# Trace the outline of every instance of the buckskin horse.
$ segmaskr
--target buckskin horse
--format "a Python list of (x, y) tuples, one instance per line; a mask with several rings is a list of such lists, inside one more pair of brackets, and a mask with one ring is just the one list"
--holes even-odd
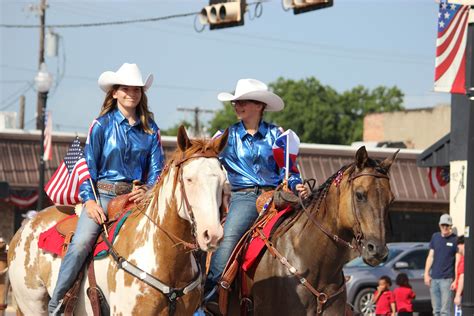
[[(134, 208), (131, 214), (123, 225), (113, 246), (115, 253), (125, 260), (118, 264), (111, 256), (95, 261), (96, 281), (103, 291), (110, 306), (110, 313), (114, 315), (169, 315), (192, 315), (199, 305), (202, 293), (200, 268), (193, 255), (197, 243), (202, 251), (211, 251), (215, 250), (223, 234), (219, 213), (225, 176), (217, 156), (226, 144), (228, 132), (216, 140), (190, 140), (182, 126), (178, 133), (178, 148), (162, 174), (159, 181), (150, 192), (148, 201)], [(59, 220), (67, 216), (53, 206), (42, 211), (18, 231), (11, 241), (8, 254), (9, 274), (15, 299), (21, 312), (26, 315), (46, 315), (48, 300), (56, 282), (61, 259), (37, 248), (39, 233), (51, 227)], [(80, 315), (92, 314), (91, 305), (85, 295), (89, 282), (86, 275), (74, 313)], [(140, 268), (138, 278), (124, 271), (127, 266)]]
[(245, 308), (244, 314), (267, 315), (346, 315), (346, 305), (345, 280), (342, 270), (343, 266), (349, 259), (353, 248), (360, 250), (363, 260), (371, 266), (379, 264), (388, 254), (385, 239), (385, 229), (388, 207), (394, 198), (390, 188), (388, 172), (398, 152), (381, 162), (376, 161), (368, 157), (365, 147), (361, 147), (356, 153), (355, 162), (342, 168), (319, 187), (294, 215), (283, 222), (266, 243), (267, 249), (252, 274), (244, 274), (242, 284), (246, 289), (247, 297), (239, 297), (239, 291), (230, 291), (229, 314), (237, 314)]

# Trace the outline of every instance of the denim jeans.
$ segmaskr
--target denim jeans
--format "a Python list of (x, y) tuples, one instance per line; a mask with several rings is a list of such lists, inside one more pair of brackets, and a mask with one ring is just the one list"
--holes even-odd
[(453, 293), (450, 288), (451, 284), (453, 281), (452, 277), (445, 279), (432, 279), (431, 281), (430, 292), (433, 311), (433, 315), (438, 316), (449, 316), (453, 314)]
[[(83, 267), (84, 262), (91, 253), (100, 232), (101, 226), (87, 215), (87, 211), (83, 207), (77, 226), (75, 233), (66, 254), (61, 263), (57, 283), (48, 306), (49, 315), (54, 314), (54, 312), (66, 293), (72, 286), (79, 272)], [(103, 209), (106, 215), (107, 213), (107, 206), (111, 199), (116, 196), (108, 194), (99, 190), (99, 198)]]
[(219, 280), (227, 262), (239, 240), (252, 225), (258, 216), (256, 205), (256, 200), (259, 195), (254, 192), (232, 192), (230, 202), (229, 210), (224, 227), (224, 236), (222, 241), (216, 252), (212, 255), (209, 273), (207, 277), (205, 289), (206, 294), (212, 290)]

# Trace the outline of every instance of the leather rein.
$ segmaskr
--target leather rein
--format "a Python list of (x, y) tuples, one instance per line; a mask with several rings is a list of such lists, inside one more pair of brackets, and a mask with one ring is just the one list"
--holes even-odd
[[(150, 286), (159, 291), (168, 298), (169, 315), (174, 315), (176, 310), (176, 306), (178, 299), (202, 284), (202, 278), (201, 267), (197, 259), (198, 272), (196, 277), (184, 287), (180, 288), (173, 288), (167, 285), (152, 275), (141, 269), (118, 254), (111, 243), (102, 230), (102, 237), (109, 248), (111, 256), (116, 262), (119, 268), (138, 278)], [(184, 187), (183, 172), (182, 164), (192, 159), (203, 158), (218, 158), (218, 154), (209, 148), (186, 157), (184, 151), (181, 159), (176, 162), (172, 161), (169, 163), (178, 168), (178, 178), (181, 192), (191, 224), (193, 237), (196, 238), (196, 224), (191, 205), (190, 204)], [(146, 214), (143, 210), (138, 210), (142, 214), (158, 228), (164, 232), (169, 238), (179, 242), (176, 244), (181, 244), (193, 251), (198, 249), (196, 242), (192, 243), (185, 241), (162, 227)], [(173, 192), (176, 190), (176, 182), (175, 180)]]

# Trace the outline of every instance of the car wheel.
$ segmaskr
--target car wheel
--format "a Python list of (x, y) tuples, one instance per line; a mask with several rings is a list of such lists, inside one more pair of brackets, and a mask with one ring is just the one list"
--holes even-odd
[(358, 292), (355, 298), (354, 303), (354, 307), (357, 311), (363, 315), (375, 315), (375, 305), (372, 301), (373, 295), (376, 289), (372, 288), (364, 288)]

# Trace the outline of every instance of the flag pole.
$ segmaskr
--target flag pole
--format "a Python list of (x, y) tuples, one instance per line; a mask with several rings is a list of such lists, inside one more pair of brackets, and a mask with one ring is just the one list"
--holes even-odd
[(285, 137), (287, 137), (286, 147), (285, 156), (285, 182), (288, 181), (289, 175), (289, 148), (290, 138), (289, 134)]
[[(88, 179), (91, 185), (94, 196), (96, 201), (102, 209), (102, 205), (100, 200), (97, 195), (94, 185), (91, 178)], [(105, 234), (107, 238), (109, 237), (107, 229), (104, 222), (103, 224), (102, 222), (102, 226)]]

